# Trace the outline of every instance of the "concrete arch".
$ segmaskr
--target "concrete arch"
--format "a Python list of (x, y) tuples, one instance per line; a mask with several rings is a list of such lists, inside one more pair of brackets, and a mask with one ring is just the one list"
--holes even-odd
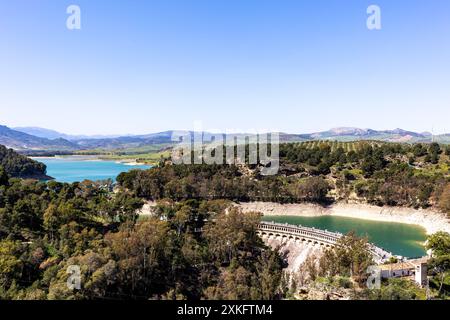
[[(279, 238), (284, 241), (286, 239), (298, 241), (304, 244), (318, 245), (321, 247), (329, 248), (335, 246), (338, 239), (342, 237), (342, 234), (313, 228), (268, 222), (261, 222), (258, 227), (257, 234), (262, 236), (262, 237), (267, 235), (268, 238)], [(377, 261), (384, 261), (390, 258), (392, 254), (371, 244), (369, 250)]]

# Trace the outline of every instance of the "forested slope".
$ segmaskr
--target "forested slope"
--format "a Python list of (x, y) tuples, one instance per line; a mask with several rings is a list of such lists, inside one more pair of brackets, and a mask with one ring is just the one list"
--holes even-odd
[(49, 179), (51, 177), (46, 176), (46, 166), (42, 163), (33, 160), (25, 156), (19, 154), (13, 150), (9, 149), (2, 145), (0, 145), (0, 165), (8, 175), (12, 177), (27, 178), (45, 179)]

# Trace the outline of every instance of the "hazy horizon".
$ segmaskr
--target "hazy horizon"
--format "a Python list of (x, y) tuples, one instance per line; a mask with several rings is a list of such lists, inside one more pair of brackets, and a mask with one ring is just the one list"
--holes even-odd
[[(401, 129), (417, 132), (449, 133), (450, 85), (450, 21), (448, 17), (450, 2), (362, 0), (344, 4), (338, 0), (297, 1), (173, 0), (138, 1), (130, 3), (78, 0), (73, 2), (45, 0), (28, 1), (0, 2), (0, 104), (1, 124), (11, 127), (41, 127), (72, 135), (133, 135), (174, 130), (193, 130), (195, 121), (201, 121), (205, 131), (277, 131), (289, 133), (308, 133), (324, 131), (337, 127), (354, 127), (381, 130)], [(68, 30), (66, 9), (72, 3), (81, 8), (81, 30)], [(373, 4), (381, 8), (381, 30), (369, 30), (366, 25), (368, 6)]]
[[(288, 134), (311, 134), (334, 130), (339, 129), (360, 129), (364, 130), (387, 131), (392, 131), (398, 129), (405, 130), (403, 131), (413, 132), (421, 134), (427, 133), (436, 135), (445, 134), (450, 134), (450, 132), (437, 133), (429, 131), (420, 131), (410, 130), (403, 128), (386, 128), (388, 129), (372, 128), (348, 127), (335, 127), (322, 130), (308, 132), (302, 131), (291, 132), (283, 131), (240, 131), (224, 131), (217, 131), (204, 129), (202, 130), (193, 130), (193, 128), (179, 129), (181, 128), (169, 128), (159, 131), (147, 131), (135, 133), (121, 133), (103, 134), (77, 133), (73, 133), (56, 130), (49, 128), (40, 127), (34, 126), (26, 126), (14, 127), (6, 126), (14, 130), (25, 129), (41, 129), (54, 131), (63, 134), (71, 136), (102, 137), (100, 136), (109, 137), (116, 136), (114, 137), (133, 136), (158, 133), (170, 131), (194, 131), (214, 133), (227, 133), (231, 134), (244, 133), (251, 133), (278, 132)], [(0, 125), (6, 125), (4, 124), (0, 123)]]

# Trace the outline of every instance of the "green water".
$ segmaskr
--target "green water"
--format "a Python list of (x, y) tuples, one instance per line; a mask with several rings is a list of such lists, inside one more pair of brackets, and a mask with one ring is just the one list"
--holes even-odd
[(419, 226), (397, 223), (373, 221), (342, 217), (331, 216), (309, 217), (287, 216), (265, 216), (262, 220), (299, 225), (337, 232), (346, 233), (353, 230), (362, 236), (368, 236), (370, 242), (396, 255), (400, 255), (406, 257), (417, 257), (425, 255), (426, 252), (423, 245), (426, 239), (426, 230)]

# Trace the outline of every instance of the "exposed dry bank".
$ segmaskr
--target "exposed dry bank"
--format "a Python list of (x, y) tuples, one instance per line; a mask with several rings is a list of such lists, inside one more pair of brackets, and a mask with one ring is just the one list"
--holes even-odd
[(419, 225), (426, 229), (427, 234), (432, 234), (438, 231), (445, 231), (450, 233), (450, 221), (445, 214), (431, 210), (418, 210), (409, 208), (397, 207), (381, 207), (363, 204), (356, 204), (338, 203), (325, 207), (313, 204), (283, 204), (268, 202), (251, 202), (235, 204), (245, 211), (258, 211), (267, 216), (274, 215), (305, 216), (321, 216), (328, 215), (362, 219), (376, 221), (392, 222)]

